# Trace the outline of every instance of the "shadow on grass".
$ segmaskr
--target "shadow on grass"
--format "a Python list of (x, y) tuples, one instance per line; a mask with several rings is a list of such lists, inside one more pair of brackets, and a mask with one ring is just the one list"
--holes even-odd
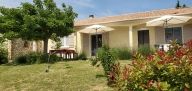
[(71, 66), (66, 66), (65, 68), (69, 69), (73, 67)]
[[(40, 64), (54, 64), (60, 62), (64, 62), (77, 61), (87, 61), (85, 60), (79, 60), (68, 59), (66, 60), (58, 61), (50, 62), (45, 61), (47, 62), (37, 63), (19, 63), (11, 62), (4, 64), (0, 64), (0, 66), (23, 66), (27, 65)], [(72, 66), (68, 65), (64, 65), (68, 67), (65, 68), (72, 68)]]
[(24, 66), (28, 65), (41, 64), (55, 64), (53, 63), (19, 63), (21, 64), (17, 63), (11, 62), (10, 63), (2, 64), (0, 64), (0, 66)]
[(68, 64), (63, 64), (66, 66), (65, 68), (69, 69), (73, 67)]
[(103, 78), (104, 77), (105, 79), (106, 76), (102, 74), (98, 74), (97, 73), (96, 78)]
[(0, 66), (17, 66), (17, 64), (15, 64), (12, 62), (4, 64), (0, 64)]

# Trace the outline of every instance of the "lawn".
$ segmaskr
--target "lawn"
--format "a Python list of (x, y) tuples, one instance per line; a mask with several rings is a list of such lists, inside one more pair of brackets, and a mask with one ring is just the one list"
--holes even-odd
[[(107, 86), (106, 83), (106, 79), (103, 75), (103, 71), (101, 67), (99, 68), (94, 67), (89, 64), (92, 64), (88, 61), (70, 61), (68, 62), (59, 62), (51, 65), (50, 71), (47, 74), (45, 71), (47, 64), (40, 64), (17, 66), (0, 66), (0, 91), (51, 91), (112, 91), (113, 89)], [(121, 61), (121, 63), (125, 64), (126, 63), (130, 61)]]

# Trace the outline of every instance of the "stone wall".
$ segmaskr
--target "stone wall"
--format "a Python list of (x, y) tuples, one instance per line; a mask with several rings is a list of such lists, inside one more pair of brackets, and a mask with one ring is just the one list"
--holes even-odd
[[(43, 41), (28, 41), (22, 40), (20, 37), (19, 39), (15, 39), (11, 40), (8, 41), (8, 55), (10, 60), (14, 60), (16, 57), (32, 52), (43, 52)], [(68, 45), (69, 43), (69, 48), (74, 48), (74, 34), (70, 34), (72, 35), (69, 35), (67, 42)], [(49, 50), (53, 50), (55, 48), (55, 44), (54, 41), (49, 40), (48, 47), (48, 53), (49, 51)]]
[[(14, 40), (10, 40), (12, 41), (8, 43), (11, 43), (9, 44), (11, 48), (9, 48), (10, 52), (9, 53), (9, 58), (12, 60), (19, 56), (32, 52), (42, 52), (43, 48), (42, 41), (35, 41), (35, 47), (34, 45), (34, 41), (27, 41), (20, 39), (12, 39)], [(33, 48), (36, 47), (35, 49)]]

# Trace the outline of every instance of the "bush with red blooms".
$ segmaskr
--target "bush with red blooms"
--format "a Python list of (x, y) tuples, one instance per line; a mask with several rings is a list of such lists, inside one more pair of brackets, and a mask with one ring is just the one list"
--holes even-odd
[(112, 79), (117, 89), (121, 91), (143, 91), (147, 90), (152, 91), (192, 91), (192, 40), (184, 44), (185, 45), (180, 45), (175, 42), (171, 42), (170, 48), (167, 52), (163, 51), (156, 51), (155, 54), (145, 57), (139, 54), (136, 54), (134, 61), (130, 64), (126, 66), (121, 70), (119, 64), (115, 65), (112, 70), (110, 76)]

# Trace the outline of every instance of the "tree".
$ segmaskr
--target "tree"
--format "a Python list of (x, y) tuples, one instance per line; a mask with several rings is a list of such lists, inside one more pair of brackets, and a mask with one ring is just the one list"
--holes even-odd
[(183, 4), (182, 8), (187, 8), (186, 4)]
[(187, 8), (186, 4), (183, 4), (182, 7), (179, 0), (177, 0), (176, 6), (175, 7), (176, 9), (183, 8)]
[(29, 3), (23, 3), (22, 2), (21, 7), (13, 8), (9, 8), (1, 7), (0, 10), (1, 15), (2, 13), (2, 18), (0, 21), (0, 31), (4, 31), (6, 35), (12, 36), (9, 38), (21, 38), (25, 40), (43, 40), (44, 44), (44, 53), (47, 53), (48, 43), (48, 39), (50, 39), (52, 35), (56, 35), (58, 37), (63, 37), (68, 35), (72, 33), (73, 31), (74, 24), (74, 20), (77, 16), (78, 15), (74, 12), (72, 7), (70, 6), (66, 6), (63, 2), (62, 7), (62, 9), (58, 8), (53, 0), (33, 0), (33, 4)]
[(180, 2), (181, 1), (177, 0), (176, 7), (174, 8), (178, 9), (181, 8)]

